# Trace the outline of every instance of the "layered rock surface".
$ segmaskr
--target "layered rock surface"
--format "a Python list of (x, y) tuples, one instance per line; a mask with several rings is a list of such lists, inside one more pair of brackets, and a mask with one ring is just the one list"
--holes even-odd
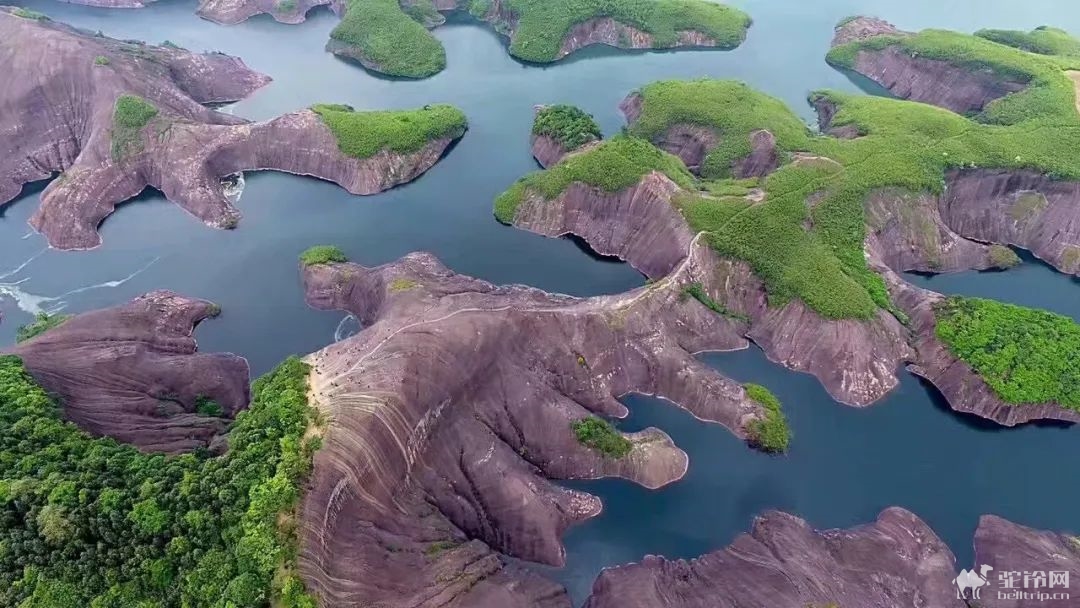
[[(17, 197), (23, 184), (59, 174), (41, 195), (40, 207), (29, 222), (57, 249), (86, 249), (100, 244), (97, 226), (122, 202), (152, 186), (206, 224), (224, 229), (235, 226), (241, 216), (226, 195), (221, 178), (239, 171), (273, 169), (334, 181), (354, 194), (371, 194), (413, 179), (433, 165), (452, 140), (435, 140), (414, 154), (398, 154), (386, 150), (364, 160), (343, 155), (333, 134), (312, 111), (302, 110), (259, 124), (209, 109), (202, 104), (240, 100), (270, 80), (250, 70), (238, 59), (219, 54), (198, 55), (173, 47), (155, 47), (88, 35), (58, 23), (20, 18), (0, 11), (0, 67), (14, 77), (0, 96), (0, 205)], [(143, 99), (157, 110), (153, 118), (119, 147), (114, 115), (119, 97), (126, 95)]]
[(316, 455), (312, 484), (301, 509), (301, 573), (327, 605), (449, 606), (502, 608), (571, 605), (562, 588), (509, 566), (496, 552), (556, 566), (564, 562), (561, 534), (571, 525), (598, 514), (601, 505), (594, 496), (557, 487), (547, 480), (620, 476), (656, 488), (682, 477), (688, 460), (663, 432), (653, 428), (628, 436), (633, 448), (622, 458), (607, 457), (577, 442), (571, 423), (593, 413), (620, 416), (627, 411), (615, 398), (631, 391), (659, 395), (744, 437), (748, 423), (765, 413), (740, 387), (697, 361), (692, 352), (743, 347), (739, 321), (719, 315), (680, 293), (684, 284), (701, 279), (707, 267), (696, 244), (687, 244), (689, 253), (671, 274), (650, 286), (619, 295), (585, 299), (553, 295), (521, 286), (499, 287), (451, 272), (428, 254), (413, 254), (386, 266), (368, 269), (354, 264), (318, 265), (303, 270), (307, 299), (315, 307), (347, 310), (359, 319), (365, 330), (310, 357), (312, 396), (329, 421), (323, 448)]
[(967, 608), (971, 606), (1025, 608), (1048, 603), (1038, 599), (1016, 601), (998, 598), (998, 571), (1070, 572), (1072, 581), (1080, 568), (1080, 555), (1073, 537), (1024, 527), (992, 515), (983, 516), (975, 536), (976, 564), (992, 566), (989, 586), (981, 590), (981, 600), (963, 600), (957, 596), (955, 558), (949, 549), (919, 517), (903, 509), (892, 507), (882, 512), (873, 524), (848, 529), (817, 531), (795, 516), (773, 511), (757, 518), (750, 533), (741, 536), (724, 549), (688, 561), (646, 556), (642, 562), (605, 570), (596, 581), (585, 608), (752, 608), (856, 606), (860, 608)]
[(338, 15), (343, 9), (343, 3), (339, 0), (294, 0), (290, 2), (279, 0), (200, 0), (197, 15), (215, 22), (225, 24), (236, 24), (260, 14), (268, 14), (278, 22), (290, 24), (297, 24), (305, 21), (307, 13), (313, 8), (320, 6), (328, 6)]
[[(147, 294), (124, 305), (77, 315), (56, 327), (11, 349), (10, 353), (21, 357), (30, 375), (62, 404), (64, 417), (93, 435), (110, 437), (146, 450), (176, 453), (208, 446), (225, 430), (230, 418), (249, 403), (249, 369), (246, 360), (236, 355), (199, 353), (192, 333), (196, 325), (217, 311), (213, 304), (164, 291)], [(199, 400), (211, 399), (223, 409), (220, 417), (196, 414)]]

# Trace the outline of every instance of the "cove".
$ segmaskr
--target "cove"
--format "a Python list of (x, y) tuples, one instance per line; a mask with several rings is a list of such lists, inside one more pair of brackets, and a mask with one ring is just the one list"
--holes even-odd
[[(239, 207), (245, 216), (236, 232), (209, 230), (150, 190), (122, 207), (103, 227), (104, 246), (89, 252), (52, 252), (26, 226), (41, 186), (33, 187), (0, 214), (0, 340), (7, 344), (32, 310), (57, 308), (77, 312), (112, 305), (152, 289), (165, 288), (219, 302), (225, 314), (198, 330), (204, 351), (232, 351), (250, 359), (254, 374), (262, 373), (289, 354), (310, 352), (330, 342), (343, 316), (312, 311), (304, 305), (296, 269), (297, 254), (313, 244), (334, 243), (365, 265), (384, 263), (416, 249), (433, 252), (454, 270), (499, 283), (520, 282), (551, 291), (582, 295), (620, 292), (643, 281), (629, 266), (595, 259), (570, 240), (549, 240), (497, 224), (491, 216), (491, 201), (518, 177), (536, 168), (527, 148), (533, 104), (571, 102), (594, 114), (607, 135), (624, 124), (616, 105), (629, 91), (660, 78), (733, 77), (784, 100), (810, 122), (806, 93), (822, 86), (859, 92), (858, 85), (823, 62), (834, 22), (851, 13), (877, 14), (910, 31), (932, 26), (969, 31), (982, 27), (1027, 29), (1046, 23), (1080, 33), (1080, 11), (1053, 0), (1007, 3), (876, 0), (829, 0), (805, 6), (766, 0), (733, 1), (756, 20), (745, 45), (732, 52), (618, 53), (595, 48), (550, 67), (526, 65), (509, 58), (501, 40), (486, 29), (459, 18), (434, 33), (447, 47), (448, 69), (427, 81), (402, 81), (376, 77), (322, 51), (336, 17), (321, 8), (299, 27), (279, 24), (264, 16), (227, 29), (198, 19), (193, 2), (166, 0), (141, 10), (105, 10), (34, 0), (19, 4), (75, 25), (117, 37), (172, 42), (196, 50), (219, 50), (239, 56), (275, 82), (228, 111), (258, 120), (319, 102), (349, 103), (359, 108), (406, 108), (439, 102), (454, 103), (468, 114), (471, 129), (445, 160), (417, 182), (374, 197), (353, 197), (329, 183), (274, 173), (249, 174)], [(961, 565), (970, 565), (971, 539), (978, 515), (992, 512), (1029, 526), (1077, 531), (1075, 508), (1080, 489), (1062, 465), (1080, 457), (1077, 429), (1052, 425), (1002, 429), (948, 411), (932, 392), (907, 374), (893, 394), (861, 411), (834, 403), (813, 378), (783, 370), (754, 350), (702, 356), (731, 378), (765, 384), (784, 401), (794, 434), (791, 453), (774, 458), (750, 451), (722, 428), (700, 423), (682, 411), (641, 396), (626, 399), (633, 415), (619, 426), (626, 431), (652, 425), (664, 429), (692, 458), (687, 478), (661, 491), (647, 491), (616, 480), (572, 484), (600, 495), (606, 511), (567, 535), (567, 567), (544, 572), (565, 583), (579, 602), (602, 567), (639, 559), (647, 552), (687, 558), (722, 547), (748, 528), (753, 515), (771, 507), (792, 511), (819, 527), (843, 527), (871, 521), (884, 506), (901, 505), (919, 514), (950, 544)], [(1028, 258), (1023, 266), (1003, 274), (968, 273), (917, 280), (938, 291), (991, 297), (1080, 317), (1077, 284)]]

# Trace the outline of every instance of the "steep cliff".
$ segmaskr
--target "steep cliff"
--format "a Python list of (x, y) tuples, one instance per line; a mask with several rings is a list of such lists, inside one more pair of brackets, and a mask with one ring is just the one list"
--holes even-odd
[(563, 564), (562, 533), (570, 526), (597, 514), (602, 506), (596, 497), (559, 487), (547, 480), (620, 476), (655, 489), (682, 477), (688, 458), (657, 428), (627, 435), (629, 453), (618, 458), (586, 446), (575, 436), (574, 423), (593, 414), (623, 416), (627, 410), (615, 398), (631, 391), (658, 395), (741, 436), (765, 412), (741, 387), (694, 360), (693, 351), (743, 347), (739, 320), (718, 314), (682, 294), (683, 287), (704, 277), (703, 250), (690, 246), (691, 252), (670, 275), (649, 286), (620, 295), (585, 299), (553, 295), (520, 286), (499, 287), (451, 272), (428, 254), (411, 254), (389, 265), (371, 268), (345, 263), (315, 264), (303, 268), (308, 302), (316, 307), (348, 310), (364, 324), (361, 333), (310, 356), (312, 396), (329, 423), (301, 512), (301, 573), (327, 605), (383, 605), (489, 607), (570, 606), (561, 588), (506, 564), (496, 552), (553, 565)]
[(201, 17), (221, 24), (234, 24), (242, 22), (258, 14), (268, 14), (279, 22), (290, 24), (304, 23), (308, 11), (318, 6), (328, 6), (336, 13), (340, 14), (343, 3), (339, 0), (200, 0), (197, 13)]
[(340, 139), (314, 112), (303, 110), (258, 124), (211, 110), (200, 104), (238, 100), (269, 81), (267, 77), (248, 70), (238, 59), (219, 54), (196, 55), (182, 49), (128, 43), (87, 34), (47, 20), (26, 19), (0, 11), (0, 67), (16, 76), (0, 94), (0, 105), (6, 109), (0, 120), (0, 204), (15, 199), (24, 183), (59, 174), (42, 193), (40, 206), (29, 222), (57, 249), (86, 249), (100, 244), (97, 226), (121, 203), (151, 186), (206, 224), (220, 228), (234, 227), (241, 216), (226, 196), (220, 178), (239, 171), (271, 169), (330, 179), (355, 194), (371, 194), (415, 178), (435, 163), (456, 134), (435, 138), (408, 154), (384, 149), (362, 158), (342, 152)]
[[(108, 436), (148, 451), (179, 452), (207, 446), (226, 429), (232, 417), (249, 403), (249, 370), (246, 360), (233, 354), (201, 354), (192, 335), (195, 325), (216, 313), (216, 306), (206, 301), (189, 299), (170, 292), (160, 291), (144, 295), (124, 305), (76, 315), (56, 327), (9, 350), (21, 358), (30, 374), (62, 404), (64, 417), (95, 436)], [(197, 411), (208, 406), (215, 411)]]
[[(1067, 572), (1072, 581), (1080, 570), (1080, 553), (1072, 536), (1027, 528), (992, 515), (982, 516), (975, 537), (975, 564), (992, 566), (989, 586), (981, 590), (981, 600), (960, 600), (954, 581), (957, 575), (954, 554), (920, 518), (898, 506), (884, 510), (874, 523), (849, 529), (817, 531), (795, 516), (773, 511), (757, 517), (750, 533), (740, 536), (726, 548), (691, 560), (668, 560), (658, 556), (646, 556), (641, 562), (602, 571), (584, 608), (750, 608), (854, 606), (861, 608), (895, 608), (904, 607), (965, 608), (976, 605), (991, 608), (1030, 608), (1048, 603), (1046, 597), (1023, 600), (1003, 599), (999, 595), (1010, 592), (998, 585), (998, 572)], [(1036, 592), (1069, 592), (1067, 588), (1048, 589), (1045, 585)], [(971, 598), (971, 589), (966, 589), (964, 597)]]
[(542, 105), (534, 107), (535, 114), (531, 137), (531, 147), (533, 156), (542, 167), (546, 168), (556, 164), (566, 155), (601, 139), (603, 134), (593, 117), (575, 106), (559, 104), (550, 106)]

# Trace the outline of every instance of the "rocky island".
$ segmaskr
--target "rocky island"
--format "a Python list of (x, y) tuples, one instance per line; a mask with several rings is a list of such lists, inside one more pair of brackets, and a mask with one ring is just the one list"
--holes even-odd
[(309, 8), (327, 3), (343, 19), (331, 34), (326, 50), (359, 63), (373, 72), (408, 78), (425, 78), (444, 70), (446, 64), (445, 49), (428, 30), (445, 23), (444, 13), (463, 11), (508, 38), (511, 56), (533, 63), (551, 63), (589, 45), (599, 44), (628, 49), (661, 49), (683, 47), (735, 48), (741, 44), (752, 21), (743, 11), (704, 0), (629, 0), (613, 3), (596, 0), (337, 0), (205, 0), (200, 4), (199, 15), (221, 23), (236, 23), (259, 13), (269, 13), (278, 21), (298, 23)]
[[(746, 333), (773, 361), (817, 375), (834, 398), (852, 405), (868, 405), (895, 387), (897, 366), (906, 363), (941, 389), (954, 408), (1011, 425), (1039, 418), (1080, 421), (1070, 381), (1073, 369), (1048, 372), (1039, 361), (1072, 360), (1078, 343), (1072, 338), (1078, 326), (1067, 318), (1017, 307), (998, 309), (993, 302), (949, 300), (909, 287), (895, 272), (1006, 268), (1019, 262), (1007, 245), (1027, 246), (1065, 271), (1072, 271), (1072, 251), (1080, 242), (1070, 231), (1080, 220), (1067, 178), (1080, 179), (1080, 164), (1071, 135), (1080, 123), (1069, 78), (1058, 69), (1029, 98), (1039, 112), (1016, 110), (1021, 92), (988, 104), (986, 112), (997, 112), (994, 125), (922, 104), (820, 91), (810, 96), (825, 135), (814, 134), (782, 103), (738, 83), (706, 80), (658, 82), (631, 94), (621, 105), (630, 123), (627, 132), (519, 181), (494, 202), (498, 220), (550, 236), (575, 234), (602, 254), (619, 256), (651, 278), (662, 276), (681, 261), (686, 244), (697, 239), (713, 253), (703, 286), (710, 299), (749, 320)], [(1034, 336), (1024, 358), (993, 349), (999, 328), (986, 318), (1011, 324)], [(841, 25), (830, 61), (843, 63), (847, 45), (872, 44), (847, 32), (881, 29), (880, 22), (856, 19)], [(984, 61), (1043, 61), (1032, 53), (969, 36)], [(1032, 138), (1033, 121), (1070, 133), (1059, 139)], [(1001, 220), (978, 230), (964, 217)]]
[[(87, 249), (101, 243), (96, 227), (122, 203), (150, 187), (161, 190), (165, 196), (208, 225), (220, 228), (235, 228), (241, 216), (226, 194), (222, 178), (242, 171), (272, 169), (331, 180), (354, 194), (372, 194), (416, 178), (436, 163), (452, 142), (463, 134), (467, 124), (461, 111), (445, 105), (400, 112), (355, 112), (344, 106), (326, 105), (291, 113), (266, 122), (255, 123), (207, 108), (206, 104), (240, 100), (270, 80), (246, 68), (239, 59), (220, 54), (196, 54), (171, 46), (158, 47), (85, 33), (42, 17), (27, 17), (16, 9), (0, 9), (0, 67), (14, 78), (0, 94), (0, 102), (9, 109), (0, 120), (0, 206), (16, 198), (25, 183), (55, 177), (42, 194), (39, 208), (29, 222), (57, 249)], [(49, 57), (47, 63), (27, 62), (26, 57)]]

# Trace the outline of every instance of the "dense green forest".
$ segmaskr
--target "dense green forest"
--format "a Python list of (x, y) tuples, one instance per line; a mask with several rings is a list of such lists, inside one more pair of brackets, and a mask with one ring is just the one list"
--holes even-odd
[(93, 438), (61, 419), (58, 406), (25, 370), (19, 357), (0, 356), (0, 606), (31, 608), (251, 608), (273, 605), (283, 608), (315, 608), (294, 570), (296, 535), (288, 523), (299, 497), (298, 485), (308, 472), (320, 440), (303, 438), (316, 415), (307, 403), (308, 365), (292, 357), (253, 384), (253, 404), (238, 415), (228, 436), (228, 454), (216, 457), (204, 452), (172, 456), (146, 454), (108, 438)]

